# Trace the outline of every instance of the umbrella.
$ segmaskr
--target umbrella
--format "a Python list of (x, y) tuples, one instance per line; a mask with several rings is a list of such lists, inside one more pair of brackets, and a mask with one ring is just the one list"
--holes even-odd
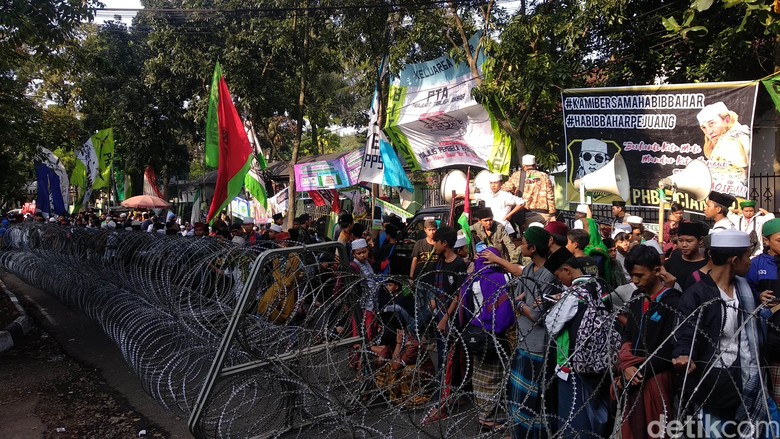
[(122, 206), (130, 208), (151, 208), (153, 209), (168, 208), (171, 206), (166, 201), (158, 197), (147, 195), (139, 195), (127, 199), (121, 202)]

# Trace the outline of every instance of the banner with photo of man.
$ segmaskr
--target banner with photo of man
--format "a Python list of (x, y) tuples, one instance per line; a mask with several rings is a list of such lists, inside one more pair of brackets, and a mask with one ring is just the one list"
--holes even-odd
[[(740, 198), (748, 198), (751, 155), (752, 129), (758, 81), (577, 89), (566, 89), (562, 94), (564, 126), (567, 149), (567, 200), (574, 202), (579, 201), (579, 193), (574, 186), (574, 181), (607, 166), (619, 153), (625, 161), (631, 188), (629, 199), (625, 200), (629, 205), (657, 206), (659, 202), (657, 190), (659, 180), (681, 171), (693, 160), (702, 160), (708, 165), (712, 178), (711, 190), (730, 194)], [(618, 200), (618, 196), (602, 192), (589, 192), (594, 203), (607, 203)], [(703, 204), (682, 193), (678, 199), (686, 209), (702, 210)]]
[[(444, 56), (433, 60), (406, 66), (390, 84), (385, 132), (389, 140), (405, 163), (413, 170), (427, 171), (458, 165), (487, 168), (494, 172), (509, 174), (511, 146), (509, 136), (503, 133), (494, 117), (481, 105), (474, 100), (471, 93), (476, 84), (467, 63), (457, 63), (450, 57)], [(477, 66), (481, 71), (485, 58), (482, 48), (477, 51), (480, 33), (470, 39), (470, 48), (477, 60)]]

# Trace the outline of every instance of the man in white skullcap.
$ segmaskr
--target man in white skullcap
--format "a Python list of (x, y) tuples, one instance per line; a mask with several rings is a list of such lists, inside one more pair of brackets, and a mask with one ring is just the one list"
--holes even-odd
[(477, 199), (483, 200), (486, 207), (491, 209), (495, 221), (503, 225), (509, 235), (516, 233), (513, 227), (510, 222), (513, 215), (520, 211), (524, 203), (523, 199), (501, 189), (500, 191), (503, 178), (501, 174), (493, 173), (489, 175), (490, 188), (490, 192), (476, 194)]
[[(674, 332), (675, 337), (671, 363), (685, 379), (680, 402), (681, 407), (694, 403), (699, 405), (702, 418), (706, 420), (713, 437), (745, 437), (732, 429), (744, 420), (757, 425), (768, 425), (770, 420), (765, 401), (771, 401), (761, 364), (764, 337), (760, 320), (756, 315), (758, 305), (773, 298), (771, 294), (754, 295), (748, 282), (744, 277), (749, 272), (752, 246), (747, 233), (735, 230), (724, 230), (711, 235), (709, 251), (710, 269), (686, 289), (677, 306), (677, 315), (691, 317), (682, 319)], [(752, 430), (748, 437), (761, 437), (757, 430)], [(757, 403), (744, 404), (745, 400)]]
[(606, 143), (598, 139), (586, 139), (582, 141), (580, 153), (578, 154), (579, 164), (575, 176), (575, 180), (603, 168), (609, 161), (608, 147)]
[[(525, 201), (524, 210), (530, 212), (537, 214), (541, 217), (539, 220), (545, 224), (556, 215), (555, 194), (550, 176), (546, 173), (537, 169), (535, 156), (530, 154), (522, 155), (521, 162), (521, 170), (514, 172), (507, 182), (503, 185), (502, 190), (506, 191), (520, 197)], [(517, 224), (524, 224), (529, 218), (519, 218), (513, 221)]]
[(573, 229), (584, 229), (584, 223), (583, 218), (588, 217), (589, 209), (587, 205), (583, 204), (579, 204), (576, 209), (574, 218), (575, 220), (573, 225)]
[(749, 127), (739, 123), (737, 114), (729, 110), (723, 102), (718, 102), (705, 106), (697, 115), (697, 120), (704, 136), (703, 152), (712, 176), (712, 188), (719, 192), (726, 192), (747, 198), (748, 168), (750, 161), (750, 141), (751, 131)]

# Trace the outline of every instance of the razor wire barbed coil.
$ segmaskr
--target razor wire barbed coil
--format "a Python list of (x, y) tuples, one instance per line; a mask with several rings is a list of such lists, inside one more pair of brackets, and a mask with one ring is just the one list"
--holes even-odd
[[(468, 351), (465, 328), (451, 323), (447, 332), (440, 335), (425, 313), (433, 285), (390, 276), (369, 279), (347, 267), (337, 244), (291, 247), (294, 243), (265, 242), (245, 247), (213, 238), (189, 238), (119, 230), (104, 230), (25, 223), (10, 227), (3, 237), (0, 266), (94, 320), (117, 345), (147, 392), (171, 412), (197, 421), (190, 426), (199, 437), (311, 436), (392, 437), (499, 437), (508, 433), (502, 429), (480, 429), (478, 421), (485, 408), (504, 413), (503, 426), (510, 429), (519, 422), (542, 425), (548, 437), (572, 437), (555, 430), (588, 409), (572, 403), (570, 413), (559, 413), (546, 402), (546, 392), (556, 384), (554, 345), (548, 336), (538, 387), (542, 404), (527, 405), (530, 395), (515, 401), (506, 392), (511, 370), (528, 334), (514, 325), (506, 335), (489, 334), (493, 348), (479, 354)], [(365, 311), (376, 305), (376, 289), (369, 288), (369, 280), (383, 286), (389, 280), (399, 281), (403, 293), (412, 295), (415, 308), (407, 320), (388, 333), (390, 324)], [(416, 348), (415, 362), (394, 370), (397, 361), (380, 345), (393, 330), (404, 348)], [(513, 301), (516, 292), (537, 290), (541, 283), (525, 276), (494, 287)], [(614, 390), (618, 410), (609, 429), (618, 435), (622, 417), (632, 412), (627, 386)], [(663, 409), (670, 419), (691, 411), (691, 402), (678, 400)], [(608, 389), (621, 375), (614, 370), (600, 376), (596, 386)], [(496, 382), (475, 390), (473, 378), (484, 369)], [(464, 376), (451, 380), (446, 376), (453, 361), (460, 364)], [(430, 413), (444, 409), (444, 415), (430, 423)], [(594, 432), (578, 431), (576, 437), (592, 437)], [(678, 315), (678, 328), (691, 317)], [(613, 310), (609, 322), (614, 322), (620, 310)], [(531, 327), (544, 326), (544, 315)], [(675, 333), (665, 335), (664, 342), (674, 339)], [(483, 280), (477, 273), (466, 279)], [(743, 318), (757, 318), (760, 310)], [(697, 326), (696, 334), (708, 338)]]

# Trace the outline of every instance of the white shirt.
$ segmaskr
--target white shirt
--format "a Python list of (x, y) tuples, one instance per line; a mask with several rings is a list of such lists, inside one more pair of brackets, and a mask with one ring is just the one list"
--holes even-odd
[(496, 192), (481, 193), (477, 194), (478, 198), (485, 201), (485, 206), (490, 208), (493, 214), (495, 221), (501, 224), (507, 229), (507, 233), (512, 234), (514, 231), (509, 222), (504, 220), (505, 218), (515, 206), (525, 204), (523, 199), (505, 191), (500, 190)]
[(722, 367), (729, 367), (735, 362), (739, 353), (740, 344), (740, 340), (738, 336), (739, 322), (738, 316), (739, 302), (735, 289), (733, 298), (729, 297), (726, 292), (718, 287), (721, 298), (726, 304), (725, 311), (725, 321), (719, 343), (719, 348), (721, 355)]
[(775, 215), (771, 213), (764, 215), (762, 214), (756, 215), (751, 218), (746, 218), (740, 214), (740, 215), (729, 212), (727, 216), (731, 222), (735, 225), (735, 229), (748, 233), (755, 231), (758, 239), (758, 245), (754, 252), (751, 256), (755, 256), (760, 255), (763, 251), (763, 247), (762, 232), (764, 223), (775, 218)]
[(726, 217), (714, 223), (713, 228), (709, 231), (709, 235), (710, 234), (716, 233), (723, 230), (734, 230), (736, 229), (733, 223)]

